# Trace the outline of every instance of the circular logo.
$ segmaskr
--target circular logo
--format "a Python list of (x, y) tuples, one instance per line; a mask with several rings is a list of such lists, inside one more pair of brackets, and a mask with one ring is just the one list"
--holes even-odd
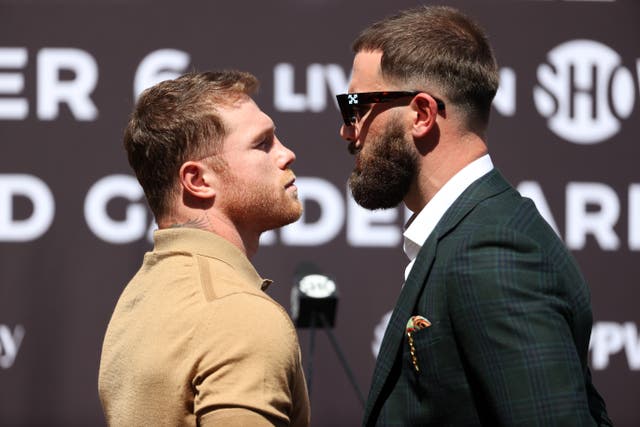
[(621, 121), (631, 115), (635, 102), (635, 87), (632, 73), (622, 65), (622, 60), (618, 53), (604, 44), (590, 40), (572, 40), (559, 45), (547, 54), (548, 62), (540, 65), (537, 70), (538, 84), (534, 88), (533, 93), (535, 105), (539, 113), (546, 117), (549, 129), (561, 138), (576, 144), (594, 144), (603, 142), (618, 133), (621, 127)]

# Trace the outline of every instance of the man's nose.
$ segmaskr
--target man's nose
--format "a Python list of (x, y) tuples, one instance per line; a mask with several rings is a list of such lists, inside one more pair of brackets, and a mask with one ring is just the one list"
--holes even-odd
[(276, 136), (276, 143), (279, 147), (279, 154), (278, 159), (279, 165), (278, 165), (281, 169), (285, 169), (292, 163), (296, 160), (296, 156), (294, 152), (283, 144)]
[(356, 126), (347, 126), (343, 124), (340, 129), (340, 136), (345, 140), (349, 142), (355, 142), (357, 138), (357, 131)]

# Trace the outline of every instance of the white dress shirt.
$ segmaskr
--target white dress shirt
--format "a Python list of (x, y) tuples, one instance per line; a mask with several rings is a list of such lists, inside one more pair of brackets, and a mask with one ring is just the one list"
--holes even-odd
[(424, 207), (419, 213), (412, 216), (404, 233), (404, 240), (403, 249), (410, 261), (405, 270), (405, 282), (408, 277), (420, 249), (444, 214), (461, 194), (475, 181), (492, 170), (493, 166), (490, 156), (487, 154), (467, 165), (452, 177), (435, 195)]

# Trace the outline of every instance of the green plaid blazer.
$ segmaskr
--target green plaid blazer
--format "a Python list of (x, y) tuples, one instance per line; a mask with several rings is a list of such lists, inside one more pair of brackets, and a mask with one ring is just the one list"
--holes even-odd
[[(592, 384), (587, 358), (592, 319), (589, 291), (576, 263), (562, 242), (540, 215), (531, 200), (523, 197), (494, 169), (472, 184), (447, 211), (423, 246), (400, 295), (381, 345), (362, 424), (366, 426), (574, 426), (611, 425), (602, 399)], [(405, 324), (413, 314), (428, 318), (432, 325), (413, 334), (415, 365), (410, 352)]]

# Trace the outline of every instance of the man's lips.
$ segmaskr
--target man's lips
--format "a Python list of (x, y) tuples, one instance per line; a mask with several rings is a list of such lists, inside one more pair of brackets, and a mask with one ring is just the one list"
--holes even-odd
[(293, 177), (285, 183), (285, 189), (287, 189), (293, 186), (294, 187), (295, 187), (294, 182), (295, 184), (295, 176)]

